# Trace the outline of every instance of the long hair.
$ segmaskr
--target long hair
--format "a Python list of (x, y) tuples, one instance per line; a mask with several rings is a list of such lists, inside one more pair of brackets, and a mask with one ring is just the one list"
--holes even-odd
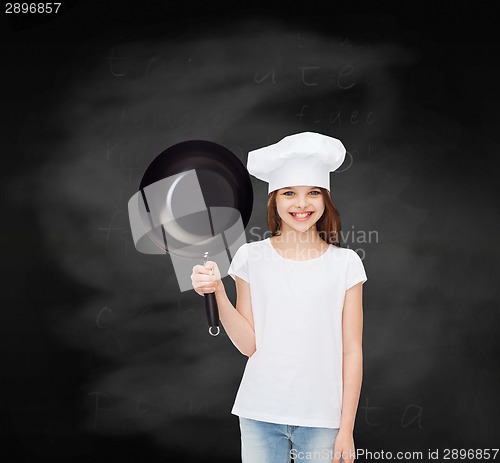
[[(318, 187), (321, 191), (325, 206), (324, 212), (320, 219), (316, 222), (316, 229), (321, 239), (330, 244), (340, 247), (341, 227), (341, 221), (339, 212), (334, 204), (329, 191), (323, 188)], [(281, 218), (277, 212), (276, 199), (278, 190), (275, 190), (268, 195), (267, 212), (267, 216), (268, 228), (274, 236), (281, 234)]]

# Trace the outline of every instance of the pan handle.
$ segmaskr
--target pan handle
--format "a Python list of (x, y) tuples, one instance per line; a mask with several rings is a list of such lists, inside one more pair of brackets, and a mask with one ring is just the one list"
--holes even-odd
[[(205, 306), (207, 319), (209, 328), (208, 330), (210, 335), (216, 336), (220, 333), (219, 320), (219, 316), (218, 307), (215, 295), (215, 293), (208, 293), (204, 295), (205, 301)], [(215, 334), (212, 330), (216, 329)]]

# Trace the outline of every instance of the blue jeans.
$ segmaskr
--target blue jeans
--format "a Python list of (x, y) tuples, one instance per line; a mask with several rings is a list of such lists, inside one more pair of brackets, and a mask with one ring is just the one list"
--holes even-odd
[(317, 462), (332, 463), (334, 455), (334, 445), (339, 429), (335, 428), (307, 427), (271, 423), (245, 418), (239, 416), (241, 435), (241, 447), (242, 463), (291, 463), (291, 457), (296, 462)]

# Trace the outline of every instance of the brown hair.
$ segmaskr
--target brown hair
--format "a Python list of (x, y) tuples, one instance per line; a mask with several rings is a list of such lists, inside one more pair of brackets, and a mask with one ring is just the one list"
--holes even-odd
[[(323, 188), (318, 187), (323, 197), (325, 208), (323, 215), (316, 223), (316, 228), (319, 235), (325, 242), (340, 247), (341, 227), (341, 221), (339, 212), (334, 204), (329, 191)], [(268, 195), (267, 216), (268, 227), (273, 236), (281, 234), (281, 218), (277, 212), (276, 197), (279, 190), (275, 190)]]

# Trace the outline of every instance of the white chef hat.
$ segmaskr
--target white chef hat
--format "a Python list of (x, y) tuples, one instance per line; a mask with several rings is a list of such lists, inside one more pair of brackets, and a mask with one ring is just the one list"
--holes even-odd
[(312, 132), (302, 132), (285, 137), (277, 143), (248, 152), (247, 169), (249, 173), (259, 179), (269, 183), (268, 193), (284, 187), (297, 185), (316, 186), (330, 190), (330, 172), (337, 170), (344, 161), (346, 150), (341, 141), (332, 137)]

